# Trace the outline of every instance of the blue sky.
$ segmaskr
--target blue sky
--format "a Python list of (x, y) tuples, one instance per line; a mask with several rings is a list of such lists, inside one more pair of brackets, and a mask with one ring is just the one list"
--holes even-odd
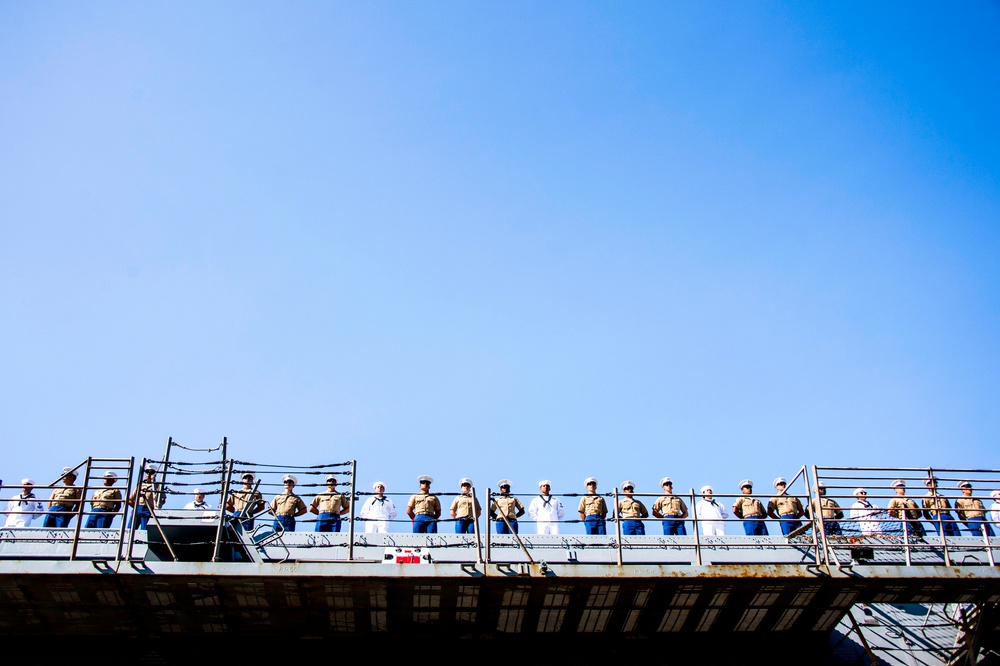
[(1000, 419), (1000, 6), (996, 3), (459, 3), (0, 3), (0, 447), (0, 477), (7, 483), (29, 474), (44, 482), (88, 456), (160, 456), (167, 436), (193, 447), (229, 440), (235, 458), (302, 465), (358, 459), (360, 486), (382, 478), (393, 492), (412, 492), (417, 474), (431, 474), (447, 492), (465, 475), (482, 487), (506, 476), (524, 493), (548, 477), (558, 492), (583, 492), (583, 478), (597, 475), (604, 491), (628, 477), (649, 493), (666, 474), (682, 489), (709, 483), (728, 493), (746, 476), (766, 488), (806, 464), (999, 468)]

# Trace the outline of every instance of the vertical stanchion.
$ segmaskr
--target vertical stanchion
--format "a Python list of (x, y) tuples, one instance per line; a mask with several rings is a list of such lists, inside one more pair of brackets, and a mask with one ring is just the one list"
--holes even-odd
[(614, 509), (612, 515), (616, 525), (617, 543), (617, 562), (618, 566), (622, 566), (623, 562), (622, 541), (621, 522), (619, 514), (618, 493), (618, 489), (616, 486), (613, 493)]
[(493, 510), (493, 493), (491, 488), (486, 496), (487, 504), (487, 509), (485, 551), (485, 564), (489, 564), (491, 561), (491, 540), (492, 528), (490, 516)]
[[(232, 481), (232, 477), (233, 461), (224, 459), (223, 457), (223, 470), (219, 506), (219, 518), (217, 529), (214, 552), (212, 560), (216, 562), (220, 561), (220, 553), (223, 535), (228, 518), (226, 514), (226, 501), (228, 494), (228, 490)], [(225, 440), (224, 438), (223, 451), (225, 457)], [(227, 541), (229, 541), (227, 532)]]
[(349, 511), (348, 540), (348, 560), (353, 561), (355, 534), (355, 508), (357, 503), (358, 497), (356, 485), (357, 481), (357, 467), (356, 460), (351, 460), (351, 486)]
[[(813, 519), (817, 521), (819, 536), (823, 546), (823, 558), (828, 567), (831, 565), (830, 558), (831, 553), (824, 520), (824, 514), (822, 502), (822, 497), (819, 493), (819, 484), (817, 467), (812, 465), (812, 474), (816, 496), (815, 505), (812, 505), (812, 499), (810, 499), (810, 505), (815, 507)], [(834, 559), (839, 566), (839, 562), (834, 554)], [(818, 530), (814, 527), (814, 532)]]
[(483, 564), (482, 549), (482, 545), (480, 536), (479, 517), (476, 512), (476, 508), (477, 502), (475, 488), (474, 486), (471, 487), (472, 505), (470, 508), (473, 520), (475, 544), (476, 544), (477, 564)]
[(700, 538), (698, 526), (698, 520), (696, 506), (695, 492), (693, 488), (690, 488), (691, 506), (691, 514), (692, 518), (695, 543), (695, 558), (697, 566), (702, 566), (703, 562), (702, 559)]

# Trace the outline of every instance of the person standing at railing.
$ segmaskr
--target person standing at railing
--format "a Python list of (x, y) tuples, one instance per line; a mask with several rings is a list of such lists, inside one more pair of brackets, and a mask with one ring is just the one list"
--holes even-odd
[(671, 477), (663, 477), (660, 481), (660, 485), (666, 494), (656, 499), (652, 507), (652, 513), (655, 518), (662, 518), (663, 535), (686, 535), (684, 520), (689, 516), (688, 509), (682, 498), (673, 494), (673, 483)]
[(509, 479), (503, 479), (498, 482), (500, 496), (494, 496), (491, 509), (490, 518), (496, 521), (496, 528), (497, 534), (503, 534), (518, 533), (518, 527), (517, 518), (525, 514), (525, 509), (519, 499), (510, 495), (511, 483)]
[(161, 509), (165, 501), (165, 495), (160, 484), (154, 480), (157, 470), (156, 466), (148, 465), (144, 470), (144, 477), (126, 501), (129, 506), (135, 508), (127, 523), (127, 528), (131, 528), (134, 520), (138, 520), (137, 530), (146, 530), (148, 522), (152, 515), (151, 508)]
[(266, 505), (261, 493), (253, 489), (255, 478), (253, 474), (248, 471), (241, 475), (242, 488), (230, 492), (226, 501), (226, 510), (233, 513), (233, 524), (238, 531), (244, 527), (248, 530), (254, 530), (254, 521), (252, 517), (258, 514), (265, 509)]
[(645, 535), (644, 525), (641, 519), (648, 518), (649, 514), (643, 503), (632, 496), (636, 485), (630, 479), (621, 483), (621, 490), (625, 493), (625, 497), (619, 499), (617, 509), (618, 517), (622, 522), (622, 534), (630, 536), (635, 535)]
[(853, 494), (858, 500), (851, 506), (850, 513), (851, 520), (856, 522), (860, 531), (864, 535), (870, 535), (878, 533), (882, 530), (880, 523), (876, 517), (880, 510), (873, 504), (867, 500), (867, 491), (863, 488), (856, 488)]
[(826, 496), (826, 485), (822, 482), (818, 482), (817, 489), (819, 496), (811, 501), (809, 514), (810, 518), (815, 518), (822, 511), (823, 525), (827, 535), (833, 536), (842, 534), (842, 530), (838, 521), (844, 517), (844, 513), (838, 503), (834, 500)]
[(24, 477), (21, 481), (22, 491), (7, 501), (6, 512), (7, 516), (4, 525), (6, 527), (29, 527), (35, 518), (42, 515), (44, 511), (44, 507), (33, 491), (35, 484), (34, 479)]
[(957, 499), (955, 504), (957, 516), (963, 521), (972, 536), (983, 536), (984, 529), (987, 537), (994, 536), (993, 530), (986, 519), (986, 508), (980, 499), (972, 497), (972, 484), (967, 481), (961, 481), (958, 485), (964, 496)]
[(565, 508), (559, 499), (551, 494), (551, 481), (543, 480), (538, 483), (540, 493), (529, 502), (528, 513), (530, 518), (536, 522), (537, 533), (555, 535), (560, 533), (559, 523), (565, 518)]
[(65, 486), (53, 489), (49, 502), (49, 507), (43, 522), (43, 527), (50, 528), (64, 528), (68, 526), (74, 514), (79, 508), (83, 495), (82, 489), (73, 485), (76, 481), (77, 475), (73, 468), (65, 467), (62, 471), (61, 479)]
[(275, 517), (273, 526), (276, 531), (279, 526), (286, 532), (294, 532), (296, 528), (296, 518), (305, 514), (308, 510), (306, 505), (302, 499), (293, 492), (297, 482), (297, 476), (287, 474), (282, 477), (282, 481), (284, 489), (282, 494), (275, 496), (270, 503), (270, 508)]
[(103, 473), (104, 487), (97, 489), (93, 494), (90, 502), (92, 513), (88, 516), (85, 527), (90, 528), (106, 529), (110, 527), (115, 515), (120, 511), (122, 504), (122, 495), (120, 490), (114, 487), (118, 475), (113, 471), (109, 470)]
[(768, 536), (768, 531), (765, 523), (766, 513), (764, 505), (758, 500), (750, 496), (752, 494), (753, 482), (747, 478), (740, 482), (740, 489), (743, 495), (735, 501), (733, 508), (733, 514), (742, 519), (745, 532), (747, 536)]
[(960, 531), (950, 512), (951, 508), (949, 500), (938, 493), (938, 480), (932, 477), (924, 481), (929, 490), (922, 501), (923, 510), (925, 519), (929, 521), (936, 533), (940, 534), (942, 529), (945, 536), (960, 536)]
[(607, 507), (603, 498), (596, 493), (598, 483), (596, 478), (588, 477), (585, 481), (585, 486), (589, 492), (582, 496), (578, 508), (579, 517), (584, 523), (585, 533), (592, 535), (606, 535), (606, 523)]
[(919, 507), (915, 500), (905, 497), (906, 488), (905, 483), (901, 478), (892, 482), (891, 486), (896, 493), (896, 497), (891, 498), (887, 505), (888, 515), (901, 521), (901, 524), (905, 524), (907, 532), (917, 538), (923, 538), (925, 534), (924, 530), (920, 522), (921, 512)]
[(779, 524), (783, 535), (788, 535), (801, 525), (800, 519), (805, 513), (800, 500), (793, 496), (786, 495), (787, 482), (785, 478), (777, 477), (773, 483), (778, 495), (771, 498), (768, 504), (767, 513), (773, 519), (779, 520)]
[(389, 533), (389, 522), (397, 517), (397, 511), (391, 499), (385, 496), (385, 484), (379, 480), (372, 484), (375, 494), (367, 499), (360, 510), (360, 519), (365, 522), (365, 533)]
[(326, 477), (327, 492), (317, 494), (313, 499), (309, 508), (310, 512), (318, 515), (315, 532), (341, 532), (342, 516), (348, 513), (350, 508), (350, 502), (344, 494), (338, 492), (336, 488), (339, 481), (331, 474)]
[(407, 515), (412, 519), (412, 528), (414, 533), (437, 533), (437, 522), (440, 517), (442, 509), (438, 498), (430, 493), (430, 487), (433, 480), (431, 476), (423, 475), (417, 478), (420, 485), (420, 492), (411, 496), (407, 505)]
[(698, 521), (702, 528), (702, 534), (706, 536), (725, 536), (725, 525), (723, 521), (730, 517), (723, 504), (714, 499), (714, 489), (707, 484), (700, 489), (702, 497), (695, 505), (695, 510)]
[(461, 494), (455, 497), (450, 508), (450, 513), (455, 522), (455, 533), (475, 534), (475, 523), (481, 515), (481, 508), (478, 498), (472, 498), (472, 480), (468, 478), (462, 478), (460, 482)]
[(211, 511), (213, 508), (212, 504), (205, 500), (206, 494), (205, 490), (197, 487), (193, 491), (194, 499), (190, 502), (186, 503), (183, 508), (185, 510), (190, 510)]

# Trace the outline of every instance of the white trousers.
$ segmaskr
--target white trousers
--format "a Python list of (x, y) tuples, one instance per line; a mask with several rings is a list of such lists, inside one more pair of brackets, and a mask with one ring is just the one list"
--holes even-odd
[(388, 533), (388, 521), (372, 521), (370, 520), (365, 522), (365, 533)]
[(559, 534), (559, 523), (547, 521), (537, 521), (536, 525), (537, 527), (537, 534)]
[(701, 522), (703, 536), (721, 536), (725, 535), (725, 528), (722, 522)]

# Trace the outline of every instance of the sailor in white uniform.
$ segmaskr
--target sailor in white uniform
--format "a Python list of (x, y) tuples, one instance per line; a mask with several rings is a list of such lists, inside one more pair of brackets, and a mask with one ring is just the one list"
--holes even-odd
[(397, 517), (397, 511), (391, 499), (384, 495), (385, 489), (384, 482), (376, 481), (373, 485), (373, 489), (376, 494), (368, 498), (360, 509), (360, 517), (365, 523), (365, 533), (389, 533), (389, 522)]
[(850, 517), (852, 521), (856, 521), (859, 529), (865, 535), (875, 534), (881, 531), (880, 523), (878, 519), (879, 509), (872, 503), (867, 500), (867, 491), (863, 488), (857, 488), (853, 493), (858, 499), (852, 506), (850, 510)]
[(725, 535), (725, 526), (722, 521), (730, 516), (723, 505), (713, 498), (714, 489), (710, 486), (706, 485), (699, 490), (703, 497), (695, 505), (696, 516), (702, 528), (702, 534), (706, 536), (720, 536)]
[(560, 500), (550, 494), (551, 486), (550, 481), (543, 480), (539, 482), (540, 494), (532, 499), (528, 508), (528, 515), (536, 522), (537, 534), (559, 534), (559, 522), (563, 520), (565, 513), (564, 507)]
[(29, 478), (21, 480), (22, 489), (21, 493), (13, 497), (8, 501), (5, 512), (7, 516), (4, 527), (28, 527), (36, 517), (41, 516), (45, 509), (32, 490), (36, 482)]
[(1000, 490), (993, 490), (990, 495), (994, 499), (994, 503), (990, 506), (990, 517), (993, 523), (999, 527), (1000, 527)]
[(194, 500), (185, 504), (184, 509), (187, 510), (196, 510), (209, 511), (213, 509), (212, 505), (205, 500), (205, 496), (206, 494), (204, 490), (200, 488), (195, 488), (193, 492), (194, 496)]

